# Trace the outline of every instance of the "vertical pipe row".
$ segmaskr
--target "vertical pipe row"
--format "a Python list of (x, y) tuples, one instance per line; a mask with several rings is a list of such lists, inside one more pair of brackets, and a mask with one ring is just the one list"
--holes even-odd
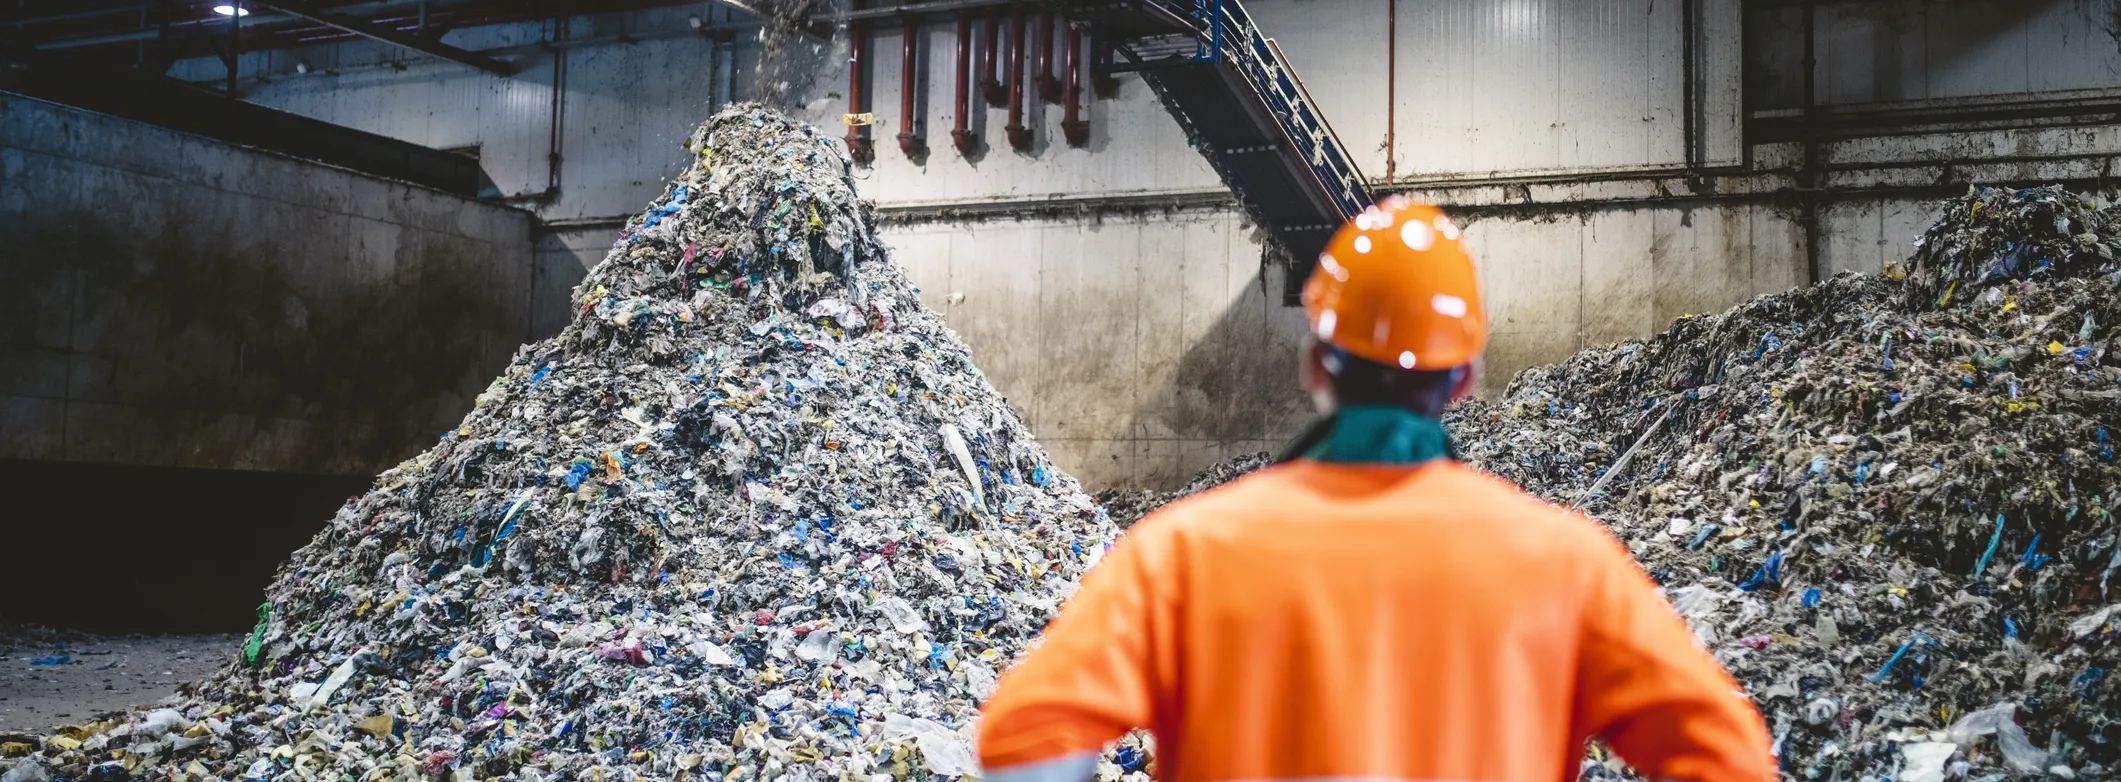
[[(1030, 151), (1035, 135), (1027, 117), (1032, 101), (1041, 99), (1064, 105), (1061, 132), (1070, 146), (1086, 146), (1091, 132), (1085, 114), (1092, 90), (1107, 96), (1117, 83), (1098, 65), (1111, 56), (1111, 47), (1086, 24), (1067, 22), (1042, 9), (1034, 32), (1026, 3), (1012, 3), (1006, 8), (956, 11), (957, 46), (953, 74), (953, 146), (966, 157), (978, 154), (982, 143), (973, 123), (975, 90), (991, 108), (1006, 103), (1008, 115), (1004, 130), (1012, 149)], [(873, 132), (864, 118), (869, 115), (869, 63), (871, 42), (868, 22), (858, 19), (849, 22), (848, 147), (857, 161), (868, 163), (874, 160)], [(908, 157), (918, 161), (929, 152), (921, 122), (920, 90), (923, 84), (919, 51), (920, 16), (903, 15), (898, 146)], [(976, 13), (984, 20), (985, 35), (976, 37)], [(870, 5), (866, 0), (852, 0), (849, 7), (859, 11)], [(1055, 24), (1066, 24), (1065, 41), (1056, 36)], [(1033, 34), (1038, 35), (1036, 54), (1026, 49)], [(1065, 55), (1054, 51), (1065, 44)]]
[(971, 48), (972, 40), (972, 20), (969, 12), (960, 10), (957, 14), (957, 56), (955, 62), (954, 128), (952, 132), (953, 144), (962, 155), (971, 156), (977, 151), (977, 137), (970, 130), (969, 119), (972, 108), (970, 92), (973, 65)]
[(1054, 59), (1053, 54), (1055, 31), (1055, 14), (1048, 8), (1040, 12), (1036, 36), (1037, 52), (1035, 68), (1037, 72), (1037, 86), (1040, 99), (1049, 104), (1058, 103), (1060, 99), (1061, 85), (1053, 72)]
[(1065, 63), (1064, 119), (1062, 123), (1063, 134), (1070, 147), (1081, 147), (1087, 145), (1089, 134), (1088, 123), (1081, 118), (1082, 88), (1081, 82), (1083, 38), (1081, 27), (1071, 24), (1068, 29), (1068, 36)]
[(1011, 16), (1010, 45), (1007, 80), (1008, 85), (1009, 121), (1005, 129), (1012, 147), (1019, 151), (1027, 151), (1031, 148), (1032, 134), (1024, 124), (1026, 92), (1024, 82), (1026, 20), (1023, 5), (1018, 5), (1012, 8)]
[(903, 20), (900, 120), (900, 131), (897, 136), (901, 151), (908, 157), (917, 161), (925, 157), (927, 150), (924, 137), (919, 131), (919, 122), (917, 114), (917, 96), (921, 83), (917, 69), (918, 52), (917, 43), (920, 36), (920, 26), (918, 16), (907, 14)]
[(1006, 89), (1000, 79), (1000, 60), (999, 53), (1003, 49), (999, 10), (990, 8), (985, 15), (984, 49), (982, 53), (982, 79), (981, 84), (984, 100), (990, 106), (1003, 103), (1007, 98)]

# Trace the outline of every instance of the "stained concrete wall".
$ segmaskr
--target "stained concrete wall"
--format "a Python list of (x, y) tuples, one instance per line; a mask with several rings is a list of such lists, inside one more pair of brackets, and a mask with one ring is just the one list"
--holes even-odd
[(1232, 211), (1210, 210), (1091, 221), (1036, 220), (900, 226), (887, 238), (928, 304), (973, 346), (975, 359), (1058, 461), (1089, 486), (1182, 483), (1201, 468), (1233, 455), (1274, 448), (1300, 428), (1310, 410), (1294, 382), (1295, 352), (1305, 328), (1300, 310), (1282, 306), (1283, 268), (1261, 264), (1261, 252), (1243, 218)]
[(0, 94), (0, 439), (0, 458), (345, 475), (371, 474), (410, 455), (456, 422), (531, 330), (530, 215), (519, 211), (52, 104)]

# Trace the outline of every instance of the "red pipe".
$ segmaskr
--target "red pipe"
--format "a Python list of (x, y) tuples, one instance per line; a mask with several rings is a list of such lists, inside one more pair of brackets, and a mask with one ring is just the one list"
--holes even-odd
[(982, 77), (981, 86), (985, 102), (991, 106), (1003, 103), (1007, 98), (1007, 91), (1000, 79), (1000, 69), (999, 52), (1003, 48), (1001, 36), (1000, 13), (999, 9), (989, 9), (985, 16), (985, 47), (982, 53)]
[[(868, 56), (868, 23), (862, 19), (851, 22), (849, 33), (850, 45), (848, 114), (859, 115), (868, 112), (867, 96), (864, 90)], [(869, 125), (865, 122), (858, 123), (850, 117), (846, 140), (852, 156), (857, 162), (866, 164), (874, 161), (874, 148)], [(862, 10), (867, 4), (866, 0), (852, 0), (852, 10)]]
[(1055, 25), (1055, 16), (1051, 10), (1043, 10), (1040, 15), (1037, 33), (1037, 46), (1036, 69), (1038, 73), (1038, 91), (1041, 99), (1048, 103), (1058, 103), (1061, 97), (1061, 83), (1053, 74), (1053, 56)]
[(970, 13), (959, 10), (957, 20), (957, 55), (955, 71), (955, 105), (954, 128), (952, 132), (953, 143), (961, 154), (970, 156), (976, 152), (978, 143), (977, 137), (968, 129), (971, 110), (970, 84), (973, 65), (971, 57), (972, 24)]
[(1031, 145), (1032, 134), (1024, 124), (1025, 102), (1024, 68), (1025, 18), (1023, 5), (1016, 5), (1012, 11), (1008, 82), (1009, 120), (1006, 130), (1011, 146), (1018, 151), (1027, 151)]
[(901, 150), (907, 157), (917, 161), (925, 157), (927, 150), (924, 138), (919, 132), (916, 104), (917, 93), (922, 84), (917, 73), (917, 42), (921, 33), (918, 17), (908, 14), (904, 19), (902, 47), (902, 60), (900, 118), (901, 131), (896, 135)]
[(1081, 80), (1083, 39), (1081, 28), (1071, 24), (1068, 30), (1068, 45), (1065, 62), (1066, 73), (1065, 82), (1065, 113), (1062, 128), (1067, 144), (1072, 147), (1082, 147), (1087, 144), (1089, 135), (1089, 124), (1081, 118), (1082, 90)]

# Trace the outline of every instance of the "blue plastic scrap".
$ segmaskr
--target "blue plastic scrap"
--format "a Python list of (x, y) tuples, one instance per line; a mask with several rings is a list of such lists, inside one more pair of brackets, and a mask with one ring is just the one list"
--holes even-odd
[(29, 663), (33, 666), (59, 666), (71, 664), (72, 660), (70, 655), (56, 655), (36, 659)]
[(1117, 750), (1115, 760), (1117, 765), (1125, 772), (1137, 772), (1145, 765), (1147, 758), (1145, 754), (1132, 747), (1122, 747)]
[(1805, 589), (1803, 594), (1801, 603), (1803, 607), (1808, 608), (1816, 607), (1821, 602), (1822, 596), (1822, 591), (1818, 588), (1814, 587)]
[(1754, 591), (1764, 586), (1778, 589), (1780, 585), (1780, 568), (1783, 558), (1783, 553), (1780, 549), (1769, 554), (1753, 575), (1746, 581), (1739, 585), (1739, 589), (1746, 591)]
[(578, 489), (581, 484), (588, 476), (592, 469), (592, 465), (586, 461), (575, 465), (562, 480), (570, 490)]
[(1998, 513), (1994, 530), (1985, 551), (1978, 561), (1971, 576), (1978, 579), (1987, 568), (2000, 546), (2005, 520), (2004, 514)]
[(846, 717), (849, 721), (854, 736), (858, 738), (862, 735), (859, 730), (860, 716), (846, 701), (833, 701), (826, 706), (826, 711)]
[(648, 216), (643, 227), (653, 227), (660, 223), (662, 219), (677, 212), (685, 206), (687, 195), (687, 186), (681, 182), (673, 188), (673, 197), (666, 205), (651, 212)]
[(2105, 670), (2097, 666), (2091, 666), (2072, 680), (2071, 687), (2080, 702), (2087, 700), (2096, 693), (2098, 685), (2103, 678)]
[(500, 526), (487, 545), (481, 548), (474, 561), (474, 565), (483, 567), (495, 554), (498, 546), (512, 534), (520, 514), (530, 501), (534, 490), (526, 490), (505, 512)]
[(1917, 643), (1934, 644), (1935, 642), (1927, 635), (1919, 631), (1912, 634), (1881, 667), (1878, 671), (1867, 678), (1873, 682), (1880, 682), (1886, 679), (1897, 664)]
[(2052, 557), (2037, 553), (2037, 547), (2042, 536), (2036, 533), (2023, 554), (2020, 561), (2028, 571), (2038, 571), (2041, 566), (2052, 561)]

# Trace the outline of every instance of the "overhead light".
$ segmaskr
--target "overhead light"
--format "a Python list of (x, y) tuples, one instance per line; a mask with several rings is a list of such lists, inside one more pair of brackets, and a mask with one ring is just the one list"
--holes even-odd
[(216, 5), (212, 10), (216, 13), (223, 16), (247, 16), (251, 14), (249, 10), (229, 4)]

